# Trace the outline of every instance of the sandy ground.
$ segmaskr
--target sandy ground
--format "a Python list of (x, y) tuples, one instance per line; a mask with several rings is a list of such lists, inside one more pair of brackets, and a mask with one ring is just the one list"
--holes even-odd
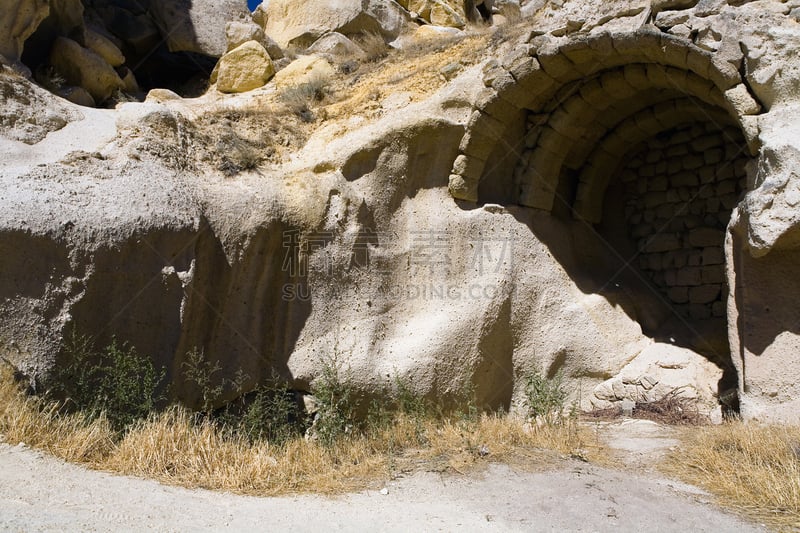
[(658, 454), (672, 444), (668, 429), (643, 422), (631, 422), (600, 427), (618, 453), (630, 459), (630, 471), (616, 471), (567, 460), (555, 470), (539, 473), (521, 473), (503, 465), (493, 465), (483, 472), (468, 476), (421, 473), (389, 483), (383, 491), (367, 491), (334, 498), (315, 496), (257, 498), (164, 486), (155, 482), (91, 471), (63, 462), (23, 446), (0, 446), (0, 529), (4, 531), (96, 531), (125, 530), (182, 531), (213, 530), (250, 531), (260, 530), (325, 531), (680, 531), (763, 531), (762, 527), (747, 523), (714, 507), (709, 496), (696, 488), (663, 478), (640, 467), (639, 461)]

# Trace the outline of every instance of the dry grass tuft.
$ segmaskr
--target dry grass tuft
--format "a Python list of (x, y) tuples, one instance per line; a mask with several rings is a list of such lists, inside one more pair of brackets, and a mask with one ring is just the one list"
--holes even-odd
[(365, 55), (364, 60), (368, 62), (376, 62), (388, 56), (389, 52), (389, 47), (380, 34), (372, 32), (368, 32), (359, 36), (355, 40), (356, 44), (364, 51)]
[(554, 458), (567, 455), (585, 458), (602, 452), (592, 433), (581, 429), (572, 418), (555, 425), (536, 425), (519, 418), (495, 414), (471, 415), (392, 414), (391, 418), (360, 433), (342, 436), (330, 444), (298, 437), (278, 446), (264, 441), (250, 442), (246, 437), (234, 435), (181, 407), (173, 407), (134, 424), (123, 433), (115, 433), (104, 416), (91, 420), (85, 416), (64, 414), (56, 406), (25, 395), (9, 370), (4, 368), (0, 377), (0, 433), (10, 445), (21, 442), (47, 451), (58, 457), (106, 471), (152, 478), (171, 484), (262, 496), (292, 493), (340, 493), (382, 483), (397, 473), (428, 470), (464, 473), (492, 461), (506, 461), (526, 468), (549, 466)]
[(57, 404), (48, 404), (24, 394), (19, 385), (15, 382), (13, 372), (8, 366), (0, 364), (0, 431), (8, 442), (14, 444), (22, 442), (30, 446), (45, 450), (60, 458), (70, 461), (84, 463), (91, 463), (107, 455), (113, 448), (114, 433), (107, 419), (103, 416), (93, 419), (79, 413), (67, 415), (61, 414)]
[(730, 422), (719, 426), (709, 426), (685, 430), (682, 447), (670, 456), (664, 466), (666, 472), (705, 489), (717, 496), (722, 505), (763, 521), (778, 529), (800, 529), (800, 427), (773, 426)]

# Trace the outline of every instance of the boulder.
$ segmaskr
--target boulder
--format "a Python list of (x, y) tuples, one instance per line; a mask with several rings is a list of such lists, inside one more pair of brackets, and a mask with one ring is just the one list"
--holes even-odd
[(340, 0), (336, 2), (321, 0), (312, 0), (300, 3), (293, 0), (272, 0), (266, 8), (263, 16), (265, 33), (272, 37), (282, 47), (292, 46), (305, 48), (309, 46), (323, 35), (333, 31), (347, 35), (370, 33), (376, 33), (391, 41), (398, 36), (409, 21), (409, 14), (392, 0)]
[(231, 21), (226, 26), (227, 51), (230, 51), (244, 43), (252, 40), (260, 43), (267, 51), (271, 59), (275, 60), (284, 58), (284, 54), (279, 45), (272, 39), (265, 34), (261, 26), (253, 22), (243, 21)]
[(123, 43), (137, 54), (144, 56), (152, 51), (162, 40), (159, 29), (150, 17), (145, 13), (132, 12), (117, 6), (111, 5), (98, 9), (97, 13), (104, 26)]
[(55, 29), (60, 35), (69, 36), (74, 32), (84, 27), (84, 7), (81, 0), (49, 0), (50, 10), (50, 17), (54, 20)]
[(229, 21), (250, 21), (250, 13), (244, 0), (168, 0), (151, 3), (150, 11), (162, 35), (166, 40), (169, 50), (173, 52), (195, 52), (215, 57), (221, 57), (227, 50), (226, 29), (225, 23)]
[(253, 22), (241, 21), (231, 21), (226, 24), (225, 29), (227, 44), (227, 51), (230, 51), (249, 41), (255, 41), (263, 44), (265, 37), (263, 28)]
[(430, 11), (430, 16), (429, 21), (435, 25), (447, 27), (462, 28), (467, 24), (463, 14), (452, 8), (445, 3), (440, 1), (435, 1)]
[(0, 55), (4, 56), (9, 62), (17, 62), (21, 57), (25, 41), (33, 34), (41, 23), (50, 14), (50, 7), (47, 0), (0, 0)]
[(111, 67), (117, 67), (123, 65), (126, 59), (122, 52), (110, 39), (91, 29), (85, 29), (85, 41), (87, 48), (93, 51), (105, 60)]
[(96, 103), (91, 95), (86, 90), (81, 87), (66, 87), (59, 90), (57, 94), (63, 98), (77, 105), (88, 107), (95, 107)]
[(115, 90), (123, 88), (124, 83), (113, 67), (94, 51), (83, 47), (73, 40), (63, 37), (58, 37), (53, 45), (50, 57), (50, 62), (53, 66), (66, 80), (71, 85), (82, 87), (99, 103), (108, 99)]
[(119, 73), (124, 85), (123, 90), (126, 94), (132, 95), (140, 93), (141, 89), (135, 76), (132, 70), (126, 67), (122, 67), (119, 71)]
[(271, 59), (265, 48), (256, 41), (248, 41), (225, 55), (221, 58), (216, 69), (216, 84), (219, 91), (227, 93), (239, 93), (249, 91), (261, 87), (266, 84), (275, 73), (275, 69)]
[(316, 41), (309, 47), (307, 51), (312, 54), (328, 55), (343, 58), (360, 58), (366, 55), (364, 51), (352, 41), (340, 33), (334, 32), (325, 35)]

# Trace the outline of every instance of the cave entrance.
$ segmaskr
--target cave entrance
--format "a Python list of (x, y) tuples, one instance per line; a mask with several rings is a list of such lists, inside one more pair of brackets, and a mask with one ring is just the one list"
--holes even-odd
[(741, 132), (733, 127), (722, 128), (714, 122), (698, 122), (663, 132), (636, 147), (620, 166), (616, 181), (605, 194), (624, 199), (624, 209), (617, 209), (614, 201), (605, 203), (616, 208), (605, 210), (604, 219), (614, 217), (623, 218), (629, 241), (637, 259), (635, 265), (659, 290), (678, 315), (705, 333), (708, 341), (720, 351), (728, 352), (726, 313), (727, 290), (724, 247), (725, 233), (733, 208), (737, 205), (746, 186), (746, 165), (748, 161)]
[(690, 42), (648, 27), (629, 33), (579, 36), (567, 41), (549, 36), (533, 37), (519, 52), (484, 72), (487, 89), (478, 100), (450, 178), (450, 190), (455, 198), (482, 203), (517, 204), (546, 211), (554, 216), (590, 227), (606, 241), (627, 271), (646, 288), (635, 295), (667, 310), (662, 316), (636, 317), (647, 334), (695, 349), (729, 371), (720, 388), (736, 385), (727, 337), (725, 256), (724, 252), (725, 228), (746, 187), (746, 164), (756, 151), (756, 116), (762, 109), (746, 87), (735, 62), (698, 48)]

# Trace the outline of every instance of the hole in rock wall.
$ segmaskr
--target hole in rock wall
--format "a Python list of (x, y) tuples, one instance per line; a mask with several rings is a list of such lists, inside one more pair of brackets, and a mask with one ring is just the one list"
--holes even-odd
[[(646, 335), (695, 350), (721, 366), (725, 372), (719, 391), (736, 387), (736, 374), (731, 362), (727, 331), (727, 289), (724, 246), (726, 227), (747, 186), (746, 167), (751, 155), (735, 110), (724, 94), (735, 81), (723, 81), (699, 53), (692, 68), (671, 65), (668, 57), (653, 63), (634, 48), (629, 57), (601, 56), (611, 66), (604, 69), (591, 61), (592, 48), (585, 45), (588, 59), (568, 71), (570, 63), (556, 53), (538, 59), (545, 69), (560, 57), (560, 80), (536, 70), (490, 102), (472, 118), (474, 126), (462, 143), (462, 158), (454, 167), (458, 185), (476, 186), (478, 203), (517, 204), (552, 214), (574, 232), (546, 243), (583, 291), (602, 293), (617, 304), (615, 293), (624, 292), (618, 302), (640, 324)], [(503, 132), (489, 154), (482, 146), (487, 135), (479, 126)], [(508, 102), (528, 99), (517, 114), (509, 110)], [(682, 58), (687, 57), (684, 45), (670, 41)], [(748, 92), (741, 83), (735, 91)], [(480, 180), (471, 181), (479, 168)]]
[[(639, 309), (651, 305), (669, 309), (653, 321), (637, 313), (646, 334), (683, 345), (704, 354), (726, 370), (722, 390), (735, 387), (735, 373), (730, 362), (730, 350), (727, 338), (726, 301), (728, 292), (726, 280), (724, 247), (725, 231), (733, 210), (746, 190), (746, 166), (749, 156), (741, 130), (723, 113), (710, 113), (701, 105), (691, 112), (692, 103), (681, 113), (662, 113), (664, 127), (625, 134), (626, 123), (643, 123), (642, 116), (654, 116), (650, 106), (608, 128), (601, 126), (602, 134), (593, 133), (592, 143), (584, 142), (561, 147), (563, 162), (553, 193), (552, 215), (566, 220), (578, 219), (578, 224), (591, 226), (613, 251), (607, 252), (650, 289), (633, 288), (641, 297)], [(527, 151), (518, 163), (515, 173), (524, 195), (524, 180), (529, 178), (537, 157), (538, 146)], [(526, 122), (525, 136), (547, 136), (548, 126), (543, 128), (541, 114), (529, 113)], [(614, 153), (606, 148), (609, 139), (618, 137), (623, 148)], [(587, 270), (597, 267), (595, 263), (583, 265)], [(613, 280), (603, 283), (607, 287), (617, 283)], [(544, 157), (557, 157), (547, 151)]]

